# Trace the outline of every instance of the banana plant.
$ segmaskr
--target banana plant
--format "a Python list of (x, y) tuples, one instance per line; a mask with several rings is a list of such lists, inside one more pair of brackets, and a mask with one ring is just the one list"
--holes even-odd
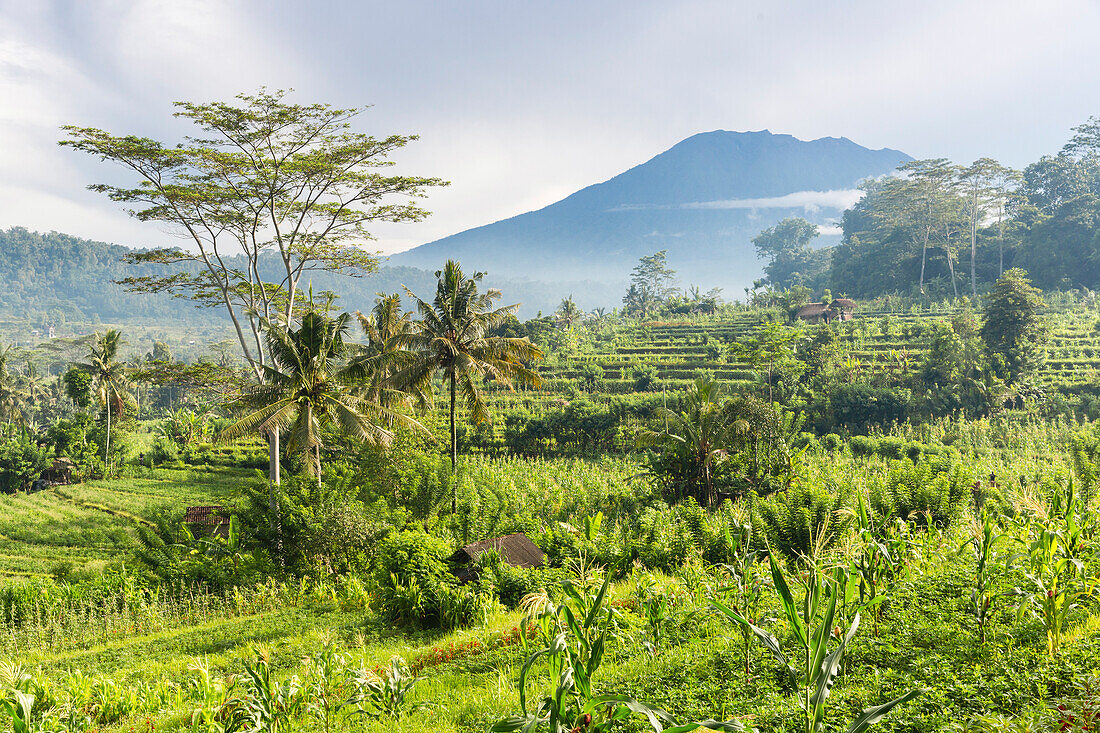
[[(591, 596), (569, 581), (563, 583), (566, 599), (561, 605), (545, 599), (532, 616), (524, 620), (521, 630), (533, 622), (545, 645), (531, 654), (522, 667), (519, 680), (521, 714), (499, 721), (489, 729), (494, 733), (549, 731), (555, 733), (582, 731), (589, 733), (606, 733), (632, 717), (643, 717), (655, 733), (683, 733), (701, 728), (722, 731), (742, 731), (744, 726), (738, 721), (720, 721), (709, 720), (679, 724), (667, 712), (624, 695), (594, 693), (594, 678), (603, 659), (609, 635), (614, 624), (613, 612), (607, 597), (611, 579), (607, 576), (598, 592)], [(541, 662), (547, 666), (553, 684), (549, 693), (534, 705), (528, 705), (528, 680), (535, 665)]]
[[(860, 616), (855, 614), (847, 631), (842, 633), (834, 624), (840, 591), (835, 582), (816, 567), (811, 567), (806, 582), (806, 590), (801, 603), (797, 602), (774, 555), (769, 553), (769, 564), (773, 582), (780, 599), (783, 613), (795, 638), (795, 650), (788, 656), (777, 638), (717, 599), (712, 600), (713, 607), (741, 626), (748, 628), (788, 672), (797, 690), (803, 714), (801, 728), (804, 733), (820, 733), (825, 727), (827, 699), (839, 674), (843, 657), (859, 626)], [(896, 707), (918, 696), (920, 691), (914, 690), (884, 704), (865, 709), (848, 727), (847, 733), (862, 733), (881, 720)], [(839, 641), (830, 652), (829, 641), (834, 635)]]

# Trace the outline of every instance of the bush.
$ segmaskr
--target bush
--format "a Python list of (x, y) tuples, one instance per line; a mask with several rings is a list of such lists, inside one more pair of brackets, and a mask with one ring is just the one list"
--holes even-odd
[(908, 459), (892, 462), (887, 476), (873, 478), (869, 490), (870, 505), (884, 525), (895, 517), (924, 526), (931, 524), (944, 528), (958, 515), (969, 498), (972, 479), (948, 454), (931, 460), (927, 459), (915, 462)]
[(842, 534), (847, 517), (840, 511), (848, 506), (849, 493), (847, 488), (840, 488), (834, 494), (818, 481), (797, 481), (788, 489), (754, 501), (751, 507), (752, 525), (755, 530), (755, 537), (763, 536), (772, 550), (780, 552), (792, 561), (811, 556), (815, 549), (828, 550)]
[(392, 576), (402, 583), (408, 583), (415, 580), (422, 585), (450, 575), (446, 560), (452, 553), (452, 548), (443, 540), (421, 531), (408, 530), (392, 533), (379, 544), (374, 560), (374, 573), (379, 582), (385, 584)]
[(50, 451), (46, 448), (40, 447), (27, 436), (11, 437), (0, 444), (0, 491), (7, 493), (30, 490), (35, 482), (50, 463), (49, 457)]

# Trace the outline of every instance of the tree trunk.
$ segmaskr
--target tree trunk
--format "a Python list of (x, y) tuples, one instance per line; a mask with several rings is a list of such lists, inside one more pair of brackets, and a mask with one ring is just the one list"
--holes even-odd
[(450, 447), (452, 470), (452, 502), (451, 511), (455, 514), (457, 507), (457, 443), (456, 420), (456, 376), (453, 369), (450, 375), (450, 405), (449, 416), (450, 438)]
[(999, 279), (1003, 275), (1004, 265), (1004, 248), (1003, 250), (1004, 237), (1003, 222), (1004, 206), (1002, 205), (999, 210), (998, 215), (998, 228), (999, 250), (999, 266), (998, 275)]
[(971, 275), (972, 297), (976, 303), (977, 298), (976, 285), (976, 242), (977, 224), (976, 220), (972, 220), (971, 227), (971, 256), (970, 263)]
[(276, 486), (280, 484), (280, 437), (277, 429), (268, 434), (269, 450), (269, 480), (271, 484)]
[(923, 284), (925, 275), (926, 263), (926, 257), (928, 245), (928, 238), (926, 236), (922, 246), (922, 253), (920, 274), (919, 281), (919, 293), (924, 294)]
[(277, 553), (280, 565), (285, 567), (281, 521), (281, 513), (277, 497), (277, 491), (280, 484), (280, 438), (278, 428), (268, 434), (269, 450), (269, 511), (273, 518)]
[(110, 390), (109, 387), (106, 391), (106, 406), (107, 410), (106, 419), (106, 430), (105, 453), (105, 472), (109, 474), (109, 453), (111, 429), (111, 408), (112, 410)]
[(945, 246), (945, 254), (946, 252), (949, 267), (949, 271), (953, 288), (954, 298), (958, 300), (958, 292), (956, 276), (953, 262), (953, 258), (949, 250)]

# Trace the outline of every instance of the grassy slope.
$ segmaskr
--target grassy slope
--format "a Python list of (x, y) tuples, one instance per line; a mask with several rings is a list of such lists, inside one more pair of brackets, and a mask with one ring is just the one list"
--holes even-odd
[(223, 469), (213, 472), (194, 470), (154, 469), (140, 477), (62, 486), (33, 494), (0, 495), (0, 575), (46, 575), (58, 564), (71, 563), (75, 566), (106, 564), (132, 543), (134, 523), (152, 520), (161, 511), (182, 511), (186, 506), (227, 502), (238, 496), (240, 487), (254, 475), (251, 471)]

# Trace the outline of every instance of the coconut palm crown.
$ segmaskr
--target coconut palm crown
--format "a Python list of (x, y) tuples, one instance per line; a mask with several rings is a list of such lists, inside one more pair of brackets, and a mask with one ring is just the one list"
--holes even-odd
[(511, 338), (491, 335), (492, 330), (503, 324), (519, 308), (518, 304), (494, 308), (494, 302), (502, 296), (496, 288), (479, 293), (479, 283), (485, 274), (480, 272), (467, 276), (456, 261), (449, 260), (443, 269), (435, 273), (438, 279), (436, 295), (431, 305), (405, 289), (415, 302), (419, 316), (408, 339), (408, 350), (416, 357), (400, 373), (400, 382), (420, 393), (429, 394), (433, 378), (439, 372), (444, 378), (450, 397), (449, 419), (452, 472), (457, 470), (456, 404), (459, 396), (474, 423), (487, 422), (490, 418), (481, 385), (488, 378), (511, 389), (515, 383), (538, 386), (541, 378), (526, 364), (543, 356), (543, 352), (526, 338)]

